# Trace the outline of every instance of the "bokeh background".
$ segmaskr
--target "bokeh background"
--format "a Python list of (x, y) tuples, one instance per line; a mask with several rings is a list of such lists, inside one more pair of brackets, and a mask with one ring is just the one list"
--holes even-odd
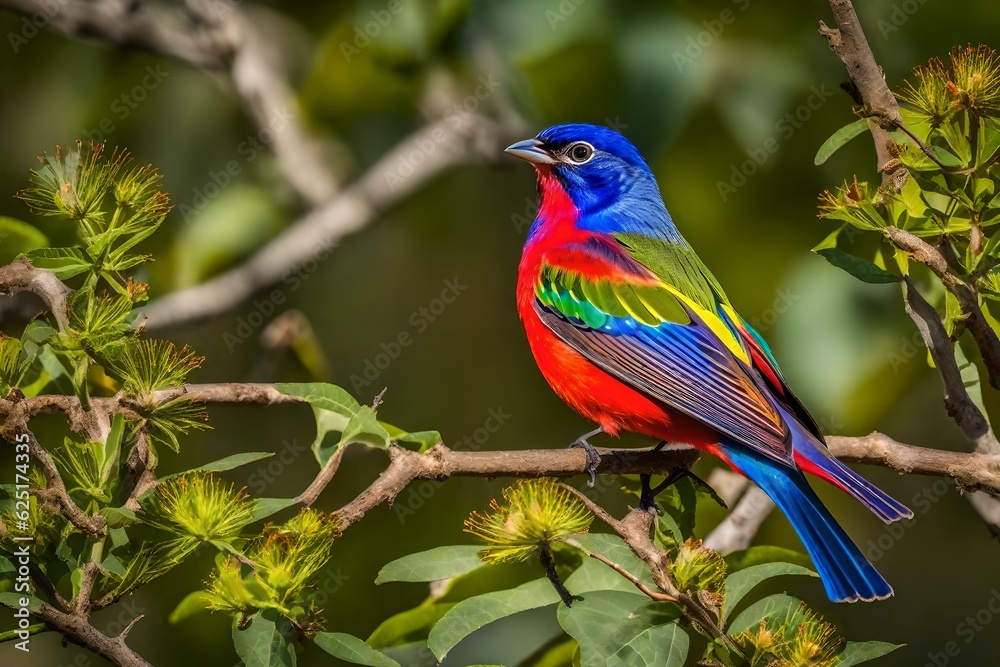
[[(614, 124), (636, 143), (655, 171), (672, 215), (745, 316), (767, 336), (792, 385), (831, 433), (862, 434), (878, 428), (905, 442), (950, 450), (968, 447), (942, 408), (941, 388), (893, 286), (862, 285), (809, 252), (833, 227), (816, 218), (816, 194), (854, 174), (873, 179), (874, 151), (864, 135), (818, 168), (812, 159), (826, 136), (854, 119), (849, 98), (837, 88), (846, 73), (815, 29), (830, 11), (824, 2), (612, 2), (608, 0), (403, 0), (401, 12), (348, 62), (341, 45), (388, 3), (291, 1), (242, 4), (282, 14), (294, 48), (286, 49), (304, 121), (317, 134), (343, 144), (337, 160), (356, 176), (407, 133), (425, 123), (422, 99), (442, 76), (466, 95), (485, 77), (500, 84), (479, 110), (488, 115), (508, 108), (523, 117), (528, 136), (553, 123), (572, 121)], [(341, 244), (287, 296), (279, 311), (297, 309), (308, 323), (292, 346), (262, 345), (258, 331), (236, 346), (226, 340), (255, 309), (249, 302), (210, 319), (157, 332), (208, 357), (195, 382), (329, 379), (354, 391), (363, 402), (388, 386), (380, 416), (410, 429), (436, 428), (455, 447), (485, 425), (492, 409), (507, 416), (483, 448), (563, 447), (589, 427), (550, 392), (532, 361), (513, 307), (515, 271), (535, 196), (531, 169), (500, 156), (442, 174)], [(147, 246), (156, 259), (146, 272), (153, 297), (190, 286), (233, 266), (294, 222), (303, 209), (266, 150), (248, 161), (238, 146), (256, 133), (227, 80), (162, 57), (73, 41), (42, 31), (16, 50), (0, 45), (0, 116), (5, 154), (0, 164), (0, 215), (32, 219), (14, 198), (38, 152), (81, 138), (107, 139), (159, 167), (177, 208)], [(916, 509), (916, 519), (892, 532), (846, 496), (819, 490), (896, 590), (893, 600), (869, 605), (829, 605), (818, 582), (785, 579), (773, 585), (799, 594), (854, 640), (879, 639), (908, 645), (877, 665), (1000, 665), (1000, 620), (984, 609), (1000, 589), (1000, 547), (967, 502), (945, 481), (865, 469), (865, 475)], [(420, 584), (373, 585), (377, 570), (391, 559), (435, 545), (469, 542), (461, 520), (500, 491), (502, 480), (456, 480), (416, 485), (348, 531), (334, 546), (326, 628), (366, 637), (385, 617), (417, 604), (427, 592)], [(874, 0), (856, 3), (871, 44), (891, 86), (897, 86), (914, 66), (965, 42), (1000, 45), (1000, 16), (991, 0)], [(166, 616), (211, 570), (212, 554), (200, 553), (175, 572), (99, 616), (96, 625), (110, 630), (144, 612), (128, 642), (156, 665), (234, 665), (228, 618), (205, 615), (170, 625)], [(161, 471), (179, 470), (243, 450), (304, 451), (314, 434), (308, 408), (214, 407), (212, 431), (187, 437), (179, 455), (164, 454)], [(548, 610), (504, 621), (471, 637), (449, 656), (447, 666), (483, 662), (517, 664), (556, 620)], [(306, 450), (275, 475), (241, 468), (228, 475), (263, 496), (294, 496), (313, 478), (316, 463)], [(335, 509), (365, 486), (386, 463), (381, 453), (354, 449), (318, 506)], [(30, 657), (0, 646), (0, 664), (100, 666), (104, 661), (45, 633), (33, 639)], [(242, 171), (200, 210), (182, 215), (228, 161), (236, 159)], [(371, 380), (354, 381), (402, 331), (414, 341)], [(768, 519), (757, 541), (801, 548), (786, 521), (776, 513)], [(121, 96), (141, 85), (150, 67), (164, 73), (139, 101), (122, 106)], [(0, 11), (0, 35), (22, 34), (22, 17)], [(448, 280), (463, 286), (454, 302), (433, 314)], [(698, 518), (702, 536), (721, 518), (721, 510), (705, 506)], [(612, 487), (601, 498), (619, 515), (629, 500)], [(53, 239), (68, 242), (67, 228), (51, 221), (37, 221)], [(313, 646), (301, 658), (303, 665), (332, 664)], [(750, 156), (765, 154), (750, 176), (733, 177)], [(949, 641), (958, 644), (959, 656), (932, 662)], [(413, 653), (409, 664), (432, 664), (428, 654)], [(716, 462), (698, 464), (705, 475)]]

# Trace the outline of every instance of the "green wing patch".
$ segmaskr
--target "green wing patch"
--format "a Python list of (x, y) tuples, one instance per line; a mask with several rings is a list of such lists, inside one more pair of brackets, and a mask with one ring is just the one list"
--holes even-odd
[(689, 324), (691, 320), (688, 312), (675, 295), (663, 287), (648, 285), (636, 285), (603, 279), (594, 280), (586, 278), (575, 272), (545, 265), (542, 269), (535, 291), (536, 297), (541, 305), (582, 322), (592, 329), (601, 329), (610, 318), (623, 318), (632, 317), (642, 324), (656, 326), (665, 323)]

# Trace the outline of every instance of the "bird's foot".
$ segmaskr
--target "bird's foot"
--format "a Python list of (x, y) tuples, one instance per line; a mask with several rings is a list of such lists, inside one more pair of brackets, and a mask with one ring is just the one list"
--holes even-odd
[(598, 428), (581, 436), (576, 440), (570, 444), (568, 448), (580, 448), (584, 450), (586, 454), (586, 465), (585, 470), (590, 476), (588, 483), (588, 487), (593, 488), (596, 481), (596, 474), (597, 466), (600, 461), (600, 456), (595, 447), (589, 443), (588, 439), (599, 434), (603, 433), (603, 426)]
[[(658, 516), (662, 516), (662, 512), (658, 506), (655, 499), (658, 491), (654, 491), (651, 485), (652, 476), (649, 474), (640, 474), (641, 489), (640, 496), (640, 500), (637, 509), (650, 512)], [(657, 489), (661, 489), (658, 485)]]
[[(662, 481), (654, 487), (651, 484), (651, 475), (640, 475), (641, 489), (639, 508), (661, 514), (660, 510), (655, 500), (657, 496), (668, 488), (682, 479), (686, 478), (690, 479), (695, 487), (711, 496), (722, 508), (729, 509), (725, 502), (711, 486), (688, 468), (679, 467), (672, 469)], [(662, 441), (653, 447), (651, 451), (659, 451), (667, 445), (666, 441)]]

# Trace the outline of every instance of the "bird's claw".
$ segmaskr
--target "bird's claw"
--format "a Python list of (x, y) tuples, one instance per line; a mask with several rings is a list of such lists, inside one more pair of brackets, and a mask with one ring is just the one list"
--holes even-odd
[(662, 490), (661, 485), (658, 485), (655, 491), (651, 486), (651, 480), (652, 476), (649, 474), (640, 474), (641, 489), (640, 496), (640, 500), (637, 509), (644, 511), (649, 511), (658, 516), (662, 516), (662, 512), (655, 500), (657, 494)]
[(580, 437), (569, 445), (568, 449), (579, 448), (584, 449), (586, 456), (586, 461), (585, 470), (589, 475), (588, 487), (593, 488), (596, 482), (596, 475), (597, 467), (600, 462), (600, 456), (596, 448), (588, 442), (588, 438), (603, 432), (603, 428), (599, 428)]

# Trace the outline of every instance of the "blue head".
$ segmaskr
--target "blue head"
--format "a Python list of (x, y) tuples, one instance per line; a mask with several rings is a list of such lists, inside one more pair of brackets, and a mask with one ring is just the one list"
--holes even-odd
[(506, 151), (533, 164), (541, 174), (551, 170), (573, 202), (579, 214), (576, 226), (582, 229), (602, 233), (636, 233), (683, 242), (664, 205), (654, 176), (635, 146), (619, 133), (606, 127), (586, 124), (566, 124), (546, 128), (534, 138), (511, 145)]

